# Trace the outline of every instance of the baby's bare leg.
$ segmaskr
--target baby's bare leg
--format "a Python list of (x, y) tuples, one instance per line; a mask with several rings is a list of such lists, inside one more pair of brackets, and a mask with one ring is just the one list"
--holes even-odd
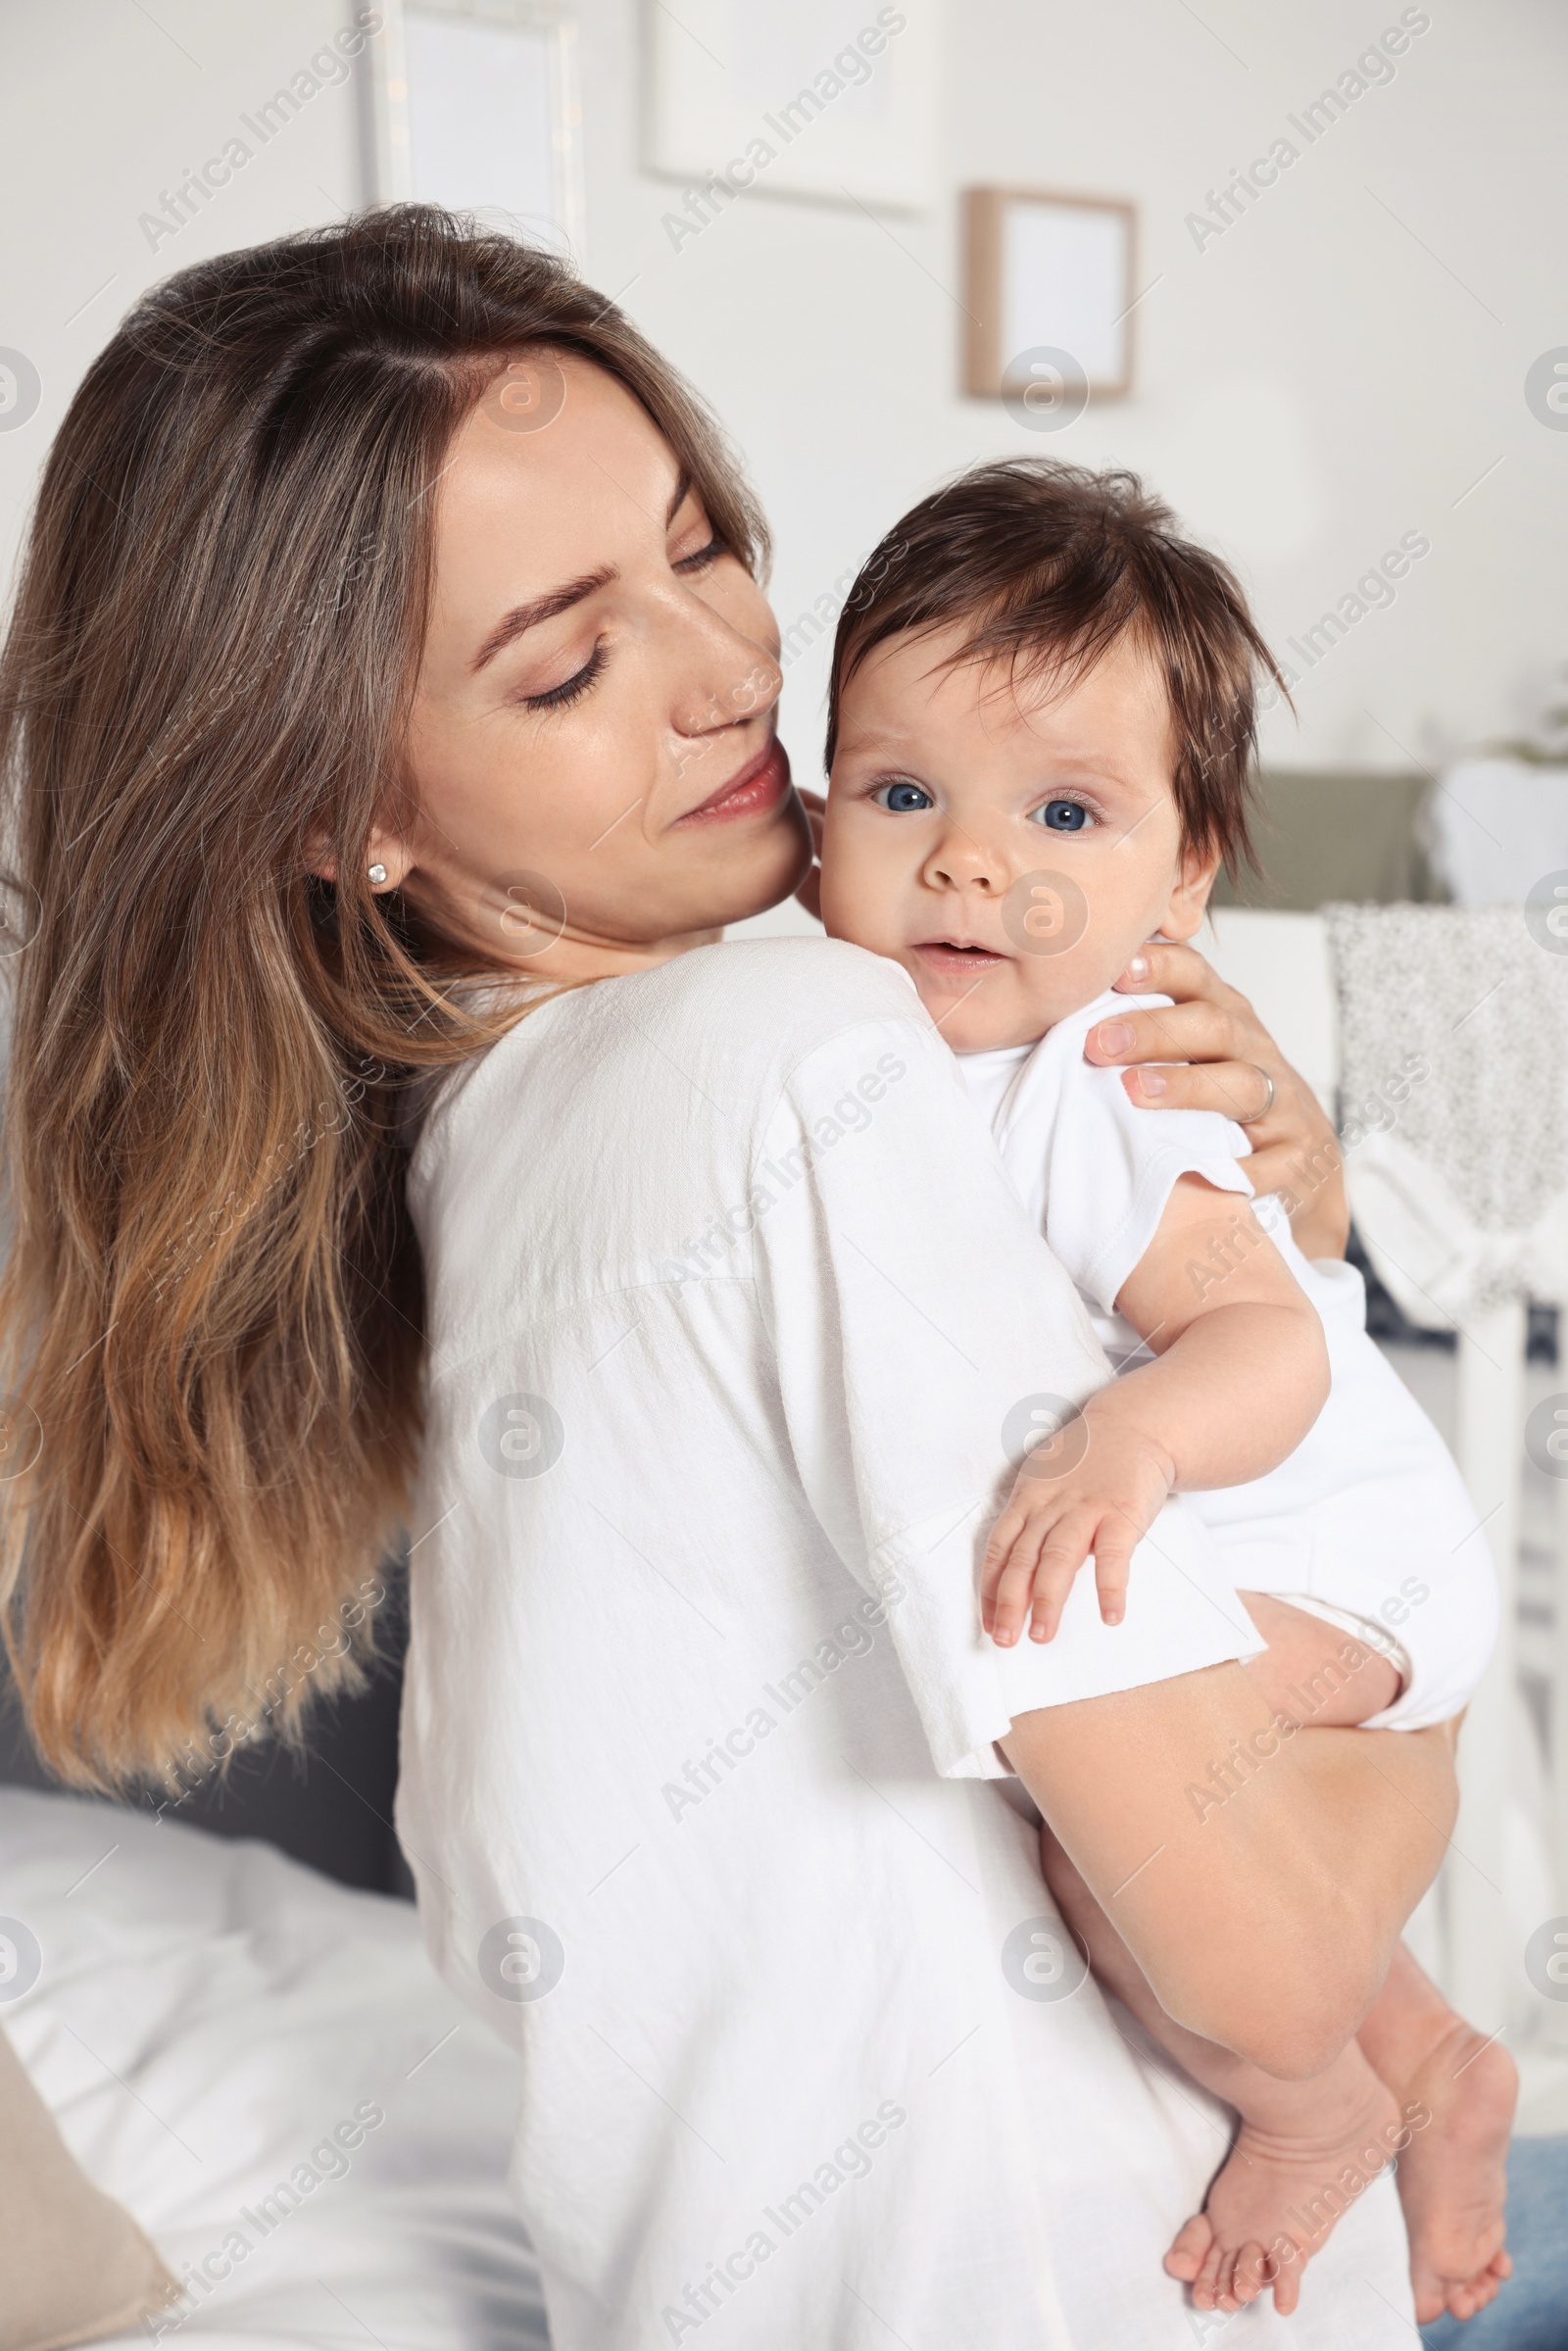
[(1424, 2326), (1446, 2312), (1465, 2320), (1490, 2302), (1513, 2266), (1504, 2248), (1507, 2147), (1517, 2099), (1518, 2069), (1498, 2039), (1484, 2037), (1453, 2011), (1402, 1944), (1396, 1949), (1384, 1989), (1357, 2035), (1364, 2056), (1401, 2104), (1419, 2103), (1433, 2118), (1401, 2159), (1397, 2177), (1410, 2239), (1417, 2317)]
[[(1490, 2302), (1512, 2268), (1503, 2246), (1507, 2145), (1517, 2095), (1517, 2067), (1496, 2039), (1487, 2040), (1450, 2008), (1402, 1944), (1396, 1949), (1385, 1986), (1357, 2035), (1362, 2054), (1407, 2115), (1416, 2107), (1430, 2117), (1399, 2163), (1397, 2177), (1410, 2238), (1417, 2320), (1425, 2325), (1446, 2313), (1466, 2320)], [(1272, 1706), (1304, 1728), (1354, 1726), (1383, 1709), (1396, 1695), (1396, 1675), (1387, 1660), (1349, 1641), (1341, 1630), (1269, 1595), (1246, 1592), (1242, 1596), (1270, 1648), (1245, 1668)]]
[(1369, 1647), (1352, 1642), (1344, 1630), (1269, 1594), (1244, 1592), (1238, 1595), (1270, 1646), (1260, 1656), (1243, 1661), (1246, 1672), (1276, 1712), (1300, 1725), (1322, 1728), (1354, 1728), (1391, 1704), (1398, 1691), (1399, 1677), (1393, 1663)]
[(1318, 2078), (1282, 2081), (1172, 2022), (1160, 2007), (1136, 1962), (1049, 1827), (1042, 1832), (1042, 1858), (1048, 1882), (1068, 1926), (1086, 1946), (1096, 1975), (1192, 2077), (1241, 2112), (1239, 2136), (1209, 2188), (1203, 2212), (1185, 2223), (1165, 2258), (1167, 2273), (1191, 2284), (1198, 2308), (1233, 2312), (1272, 2284), (1277, 2308), (1284, 2315), (1297, 2308), (1301, 2270), (1356, 2196), (1409, 2138), (1409, 2123), (1353, 2042)]
[[(1229, 2310), (1255, 2297), (1271, 2278), (1280, 2311), (1296, 2307), (1301, 2270), (1354, 2195), (1395, 2151), (1411, 2244), (1419, 2316), (1470, 2316), (1494, 2297), (1510, 2265), (1501, 2247), (1504, 2162), (1516, 2082), (1511, 2059), (1463, 2025), (1401, 1948), (1359, 2039), (1322, 2074), (1306, 2082), (1280, 2081), (1174, 2025), (1157, 2006), (1139, 1968), (1049, 1831), (1041, 1848), (1048, 1878), (1067, 1920), (1083, 1938), (1101, 1978), (1192, 2076), (1240, 2111), (1237, 2144), (1209, 2189), (1204, 2211), (1185, 2226), (1166, 2259), (1171, 2274), (1192, 2281), (1199, 2307)], [(1234, 1758), (1217, 1767), (1213, 1792), (1194, 1790), (1199, 1802), (1244, 1800), (1250, 1769), (1287, 1769), (1292, 1739), (1321, 1729), (1344, 1734), (1392, 1703), (1398, 1676), (1390, 1661), (1321, 1619), (1267, 1594), (1241, 1595), (1270, 1647), (1246, 1668), (1274, 1712), (1292, 1727), (1272, 1756), (1246, 1769)], [(1385, 1739), (1423, 1738), (1433, 1752), (1432, 1811), (1450, 1786), (1454, 1724), (1448, 1734), (1369, 1734), (1366, 1761), (1374, 1770)]]

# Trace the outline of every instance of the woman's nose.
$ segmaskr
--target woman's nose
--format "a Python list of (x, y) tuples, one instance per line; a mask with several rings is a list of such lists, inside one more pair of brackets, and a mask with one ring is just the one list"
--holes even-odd
[(705, 664), (705, 674), (687, 688), (675, 710), (675, 723), (680, 734), (697, 737), (765, 714), (779, 699), (783, 674), (778, 662), (760, 648), (747, 645), (745, 660), (726, 664)]

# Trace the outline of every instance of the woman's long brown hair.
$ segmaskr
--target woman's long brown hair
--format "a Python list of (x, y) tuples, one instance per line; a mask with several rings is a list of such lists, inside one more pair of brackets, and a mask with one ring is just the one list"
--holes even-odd
[[(557, 259), (426, 207), (401, 207), (197, 265), (143, 299), (87, 373), (48, 458), (0, 672), (0, 772), (15, 1005), (2, 1146), (9, 1253), (0, 1282), (0, 1601), (13, 1671), (38, 1753), (68, 1783), (103, 1788), (201, 1772), (257, 1724), (297, 1740), (309, 1699), (357, 1684), (366, 1647), (363, 1593), (409, 1523), (422, 1417), (421, 1271), (404, 1202), (398, 1095), (411, 1076), (480, 1051), (514, 1019), (465, 1014), (446, 990), (466, 960), (366, 878), (371, 827), (402, 806), (399, 753), (424, 634), (436, 484), (455, 426), (511, 355), (543, 344), (597, 362), (638, 396), (696, 483), (719, 537), (755, 569), (766, 554), (761, 520), (706, 411), (623, 317)], [(323, 835), (336, 860), (337, 889), (309, 871)]]

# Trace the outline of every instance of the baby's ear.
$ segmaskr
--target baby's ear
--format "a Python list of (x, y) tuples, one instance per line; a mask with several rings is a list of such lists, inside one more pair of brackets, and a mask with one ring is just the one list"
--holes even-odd
[(1220, 860), (1218, 852), (1200, 852), (1190, 847), (1183, 849), (1178, 875), (1159, 928), (1162, 936), (1174, 941), (1185, 942), (1193, 938), (1201, 926)]

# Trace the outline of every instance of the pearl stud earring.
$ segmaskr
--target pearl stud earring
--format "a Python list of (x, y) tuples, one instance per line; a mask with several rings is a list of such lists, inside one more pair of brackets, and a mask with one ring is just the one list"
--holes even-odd
[(385, 882), (387, 878), (387, 870), (384, 864), (378, 861), (368, 867), (368, 877), (372, 885), (379, 885)]

